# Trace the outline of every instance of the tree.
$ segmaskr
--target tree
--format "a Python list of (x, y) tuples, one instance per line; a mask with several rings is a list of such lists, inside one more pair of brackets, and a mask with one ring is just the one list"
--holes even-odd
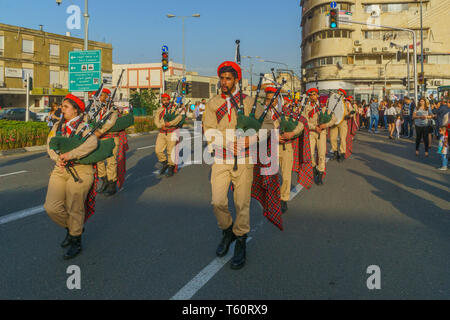
[(130, 101), (129, 101), (133, 106), (135, 108), (143, 108), (147, 111), (145, 112), (149, 115), (152, 115), (154, 111), (158, 108), (158, 103), (157, 98), (153, 91), (144, 89), (139, 92), (134, 92), (131, 94)]

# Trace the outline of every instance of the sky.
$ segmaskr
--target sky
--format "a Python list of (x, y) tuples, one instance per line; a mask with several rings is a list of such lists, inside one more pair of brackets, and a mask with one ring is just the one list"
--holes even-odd
[[(89, 40), (111, 43), (113, 47), (113, 63), (145, 63), (161, 61), (161, 47), (166, 44), (169, 48), (169, 59), (182, 64), (182, 19), (176, 18), (168, 19), (165, 14), (173, 14), (179, 16), (189, 16), (198, 13), (201, 18), (189, 18), (185, 20), (186, 62), (188, 71), (196, 71), (203, 75), (214, 75), (217, 67), (222, 61), (235, 59), (235, 39), (241, 39), (241, 56), (259, 56), (264, 59), (285, 63), (298, 74), (300, 73), (300, 46), (301, 36), (300, 22), (301, 12), (298, 0), (281, 0), (277, 1), (261, 0), (228, 0), (224, 1), (210, 0), (89, 0)], [(59, 7), (54, 0), (0, 0), (0, 22), (7, 24), (36, 29), (42, 24), (45, 31), (60, 34), (71, 31), (72, 36), (84, 38), (84, 27), (83, 18), (80, 30), (68, 30), (65, 23), (69, 16), (65, 10), (71, 5), (78, 5), (84, 13), (84, 0), (63, 0)], [(260, 62), (254, 59), (253, 73), (269, 72), (271, 68), (286, 68), (282, 65)], [(241, 59), (244, 69), (249, 69), (249, 59)]]

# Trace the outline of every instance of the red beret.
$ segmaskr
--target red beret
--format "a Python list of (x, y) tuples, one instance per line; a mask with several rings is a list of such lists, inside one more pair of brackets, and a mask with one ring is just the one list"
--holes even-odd
[(85, 103), (80, 99), (74, 95), (70, 94), (69, 94), (63, 99), (69, 99), (77, 104), (81, 111), (84, 112), (85, 108)]
[(217, 72), (217, 73), (220, 78), (220, 69), (222, 69), (224, 67), (230, 67), (232, 68), (237, 72), (238, 76), (238, 80), (241, 80), (242, 78), (242, 72), (240, 67), (237, 63), (230, 61), (225, 61), (218, 67)]
[(103, 88), (102, 93), (105, 93), (109, 95), (111, 94), (111, 91), (109, 89), (105, 88)]
[(351, 101), (353, 100), (353, 97), (352, 96), (348, 96), (347, 98), (346, 96), (346, 100)]
[(305, 92), (308, 94), (308, 95), (312, 93), (313, 92), (319, 93), (318, 89), (316, 88), (310, 88), (310, 89)]
[(164, 98), (169, 98), (170, 100), (170, 95), (166, 93), (165, 93), (161, 95), (161, 99)]
[(337, 90), (341, 92), (346, 96), (347, 94), (345, 90), (340, 88), (340, 89)]
[(265, 89), (265, 93), (276, 93), (277, 89), (273, 87), (266, 87)]

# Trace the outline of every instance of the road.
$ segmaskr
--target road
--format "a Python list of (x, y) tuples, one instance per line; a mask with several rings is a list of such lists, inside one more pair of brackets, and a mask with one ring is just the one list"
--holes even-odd
[[(228, 262), (232, 254), (220, 259), (215, 257), (215, 249), (221, 237), (210, 203), (209, 165), (186, 165), (175, 177), (158, 179), (154, 172), (157, 160), (154, 151), (156, 133), (129, 139), (130, 150), (127, 155), (127, 178), (124, 189), (107, 201), (102, 195), (97, 198), (96, 213), (87, 223), (83, 241), (83, 252), (73, 260), (63, 261), (64, 250), (58, 247), (66, 232), (53, 223), (39, 207), (44, 203), (48, 180), (53, 164), (44, 152), (0, 158), (0, 299), (234, 299), (450, 299), (450, 231), (449, 174), (435, 169), (440, 163), (434, 149), (429, 159), (415, 157), (411, 140), (390, 141), (382, 134), (376, 135), (360, 132), (354, 146), (354, 156), (342, 163), (328, 161), (325, 185), (298, 192), (289, 204), (289, 211), (283, 216), (285, 229), (282, 233), (266, 220), (258, 203), (252, 200), (251, 211), (251, 230), (245, 267), (238, 271), (231, 270)], [(69, 275), (65, 272), (70, 265), (78, 265), (81, 271), (81, 290), (69, 290), (65, 284)], [(374, 265), (381, 269), (381, 289), (369, 290), (367, 286), (367, 268)], [(19, 219), (17, 213), (31, 212), (30, 207), (38, 212)], [(14, 218), (6, 222), (5, 217)]]

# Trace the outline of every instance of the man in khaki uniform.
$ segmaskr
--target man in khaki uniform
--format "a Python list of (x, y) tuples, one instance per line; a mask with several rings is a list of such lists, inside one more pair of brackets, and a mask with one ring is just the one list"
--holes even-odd
[[(304, 127), (302, 123), (300, 121), (292, 132), (280, 132), (278, 151), (279, 161), (279, 166), (281, 171), (282, 181), (280, 193), (281, 199), (281, 208), (283, 213), (288, 210), (287, 203), (290, 199), (291, 185), (294, 152), (292, 146), (292, 141), (303, 132)], [(276, 88), (272, 87), (265, 88), (266, 97), (265, 104), (268, 105), (276, 92)], [(287, 121), (289, 116), (293, 111), (289, 109), (289, 102), (291, 101), (285, 99), (285, 103), (283, 106), (283, 111)], [(281, 119), (277, 118), (272, 110), (272, 118), (274, 121), (274, 127), (278, 129), (281, 123)], [(278, 110), (276, 101), (273, 102), (273, 107)]]
[[(106, 167), (104, 161), (97, 162), (97, 170), (99, 178), (99, 185), (96, 192), (107, 194), (105, 195), (110, 196), (116, 193), (117, 175), (117, 154), (119, 146), (119, 133), (107, 133), (115, 124), (118, 118), (118, 112), (113, 110), (113, 113), (102, 127), (95, 132), (95, 134), (100, 140), (104, 140), (112, 138), (114, 139), (115, 146), (113, 150), (113, 155), (106, 159)], [(102, 104), (106, 106), (107, 101), (111, 95), (111, 91), (104, 87), (99, 99)], [(108, 112), (104, 106), (98, 116), (97, 121), (100, 121)]]
[[(175, 164), (173, 160), (172, 154), (177, 141), (172, 141), (172, 136), (177, 128), (178, 123), (182, 120), (182, 115), (178, 114), (174, 120), (167, 122), (164, 120), (164, 116), (166, 113), (171, 111), (170, 100), (170, 96), (167, 94), (163, 94), (161, 97), (162, 102), (162, 106), (157, 110), (154, 118), (154, 122), (158, 129), (160, 129), (157, 138), (155, 148), (155, 152), (159, 162), (161, 162), (162, 168), (159, 173), (161, 176), (168, 169), (166, 176), (171, 177), (174, 173)], [(167, 150), (167, 155), (166, 157), (165, 150)]]
[[(221, 257), (226, 255), (231, 243), (236, 240), (235, 250), (231, 264), (231, 269), (240, 269), (245, 265), (247, 235), (250, 230), (250, 208), (251, 190), (253, 179), (253, 165), (246, 154), (244, 164), (238, 163), (236, 172), (233, 170), (234, 164), (233, 156), (238, 154), (243, 157), (240, 151), (257, 142), (257, 135), (237, 138), (234, 132), (237, 124), (237, 111), (231, 99), (235, 100), (237, 105), (240, 105), (240, 94), (238, 88), (239, 81), (242, 77), (242, 72), (239, 65), (227, 60), (218, 67), (218, 73), (222, 94), (217, 95), (207, 102), (202, 120), (204, 132), (207, 136), (212, 132), (221, 133), (220, 140), (208, 141), (209, 146), (213, 144), (216, 156), (215, 162), (212, 166), (211, 178), (212, 196), (212, 205), (219, 227), (222, 231), (223, 237), (216, 251), (216, 255)], [(228, 208), (228, 194), (231, 182), (233, 184), (234, 200), (236, 211), (236, 218), (234, 223)], [(249, 115), (253, 105), (253, 98), (243, 96), (244, 115)], [(263, 124), (262, 129), (273, 129), (273, 123), (268, 115)], [(257, 119), (263, 112), (262, 107), (258, 107), (255, 114)], [(224, 154), (232, 154), (231, 159), (225, 160)], [(234, 134), (227, 136), (227, 128)], [(233, 143), (237, 140), (237, 145)]]
[[(319, 124), (319, 116), (320, 112), (324, 113), (327, 112), (326, 107), (321, 107), (318, 101), (318, 88), (312, 88), (307, 91), (310, 101), (305, 107), (303, 115), (307, 120), (310, 132), (310, 142), (312, 162), (311, 162), (314, 169), (315, 181), (318, 186), (323, 184), (322, 178), (325, 170), (326, 158), (326, 145), (327, 133), (326, 128), (331, 127), (336, 120), (333, 114), (332, 119), (327, 123)], [(316, 160), (316, 146), (318, 153), (318, 164)]]
[[(330, 127), (330, 141), (333, 154), (332, 160), (336, 160), (339, 162), (345, 161), (346, 145), (346, 140), (348, 129), (347, 121), (346, 118), (350, 113), (352, 109), (351, 105), (349, 105), (348, 101), (345, 99), (346, 95), (346, 91), (342, 89), (339, 89), (338, 92), (343, 103), (344, 107), (344, 117), (341, 122)], [(338, 148), (338, 135), (340, 139), (339, 150)]]
[[(85, 104), (78, 97), (68, 94), (62, 104), (62, 110), (64, 117), (61, 121), (56, 123), (49, 134), (47, 142), (47, 151), (51, 159), (56, 162), (55, 167), (51, 174), (50, 178), (44, 207), (49, 217), (56, 223), (67, 230), (66, 237), (60, 245), (64, 248), (70, 246), (63, 259), (71, 259), (81, 252), (81, 236), (83, 232), (83, 228), (85, 216), (85, 202), (91, 187), (94, 180), (94, 170), (92, 165), (75, 164), (70, 169), (74, 175), (79, 177), (79, 181), (75, 182), (73, 177), (65, 166), (68, 161), (82, 158), (94, 151), (97, 147), (98, 142), (96, 136), (92, 135), (81, 145), (69, 152), (59, 155), (54, 151), (49, 148), (48, 144), (52, 137), (54, 137), (59, 126), (63, 135), (68, 137), (74, 131), (79, 132), (85, 124), (79, 115), (84, 111)], [(86, 130), (83, 135), (87, 134)]]

